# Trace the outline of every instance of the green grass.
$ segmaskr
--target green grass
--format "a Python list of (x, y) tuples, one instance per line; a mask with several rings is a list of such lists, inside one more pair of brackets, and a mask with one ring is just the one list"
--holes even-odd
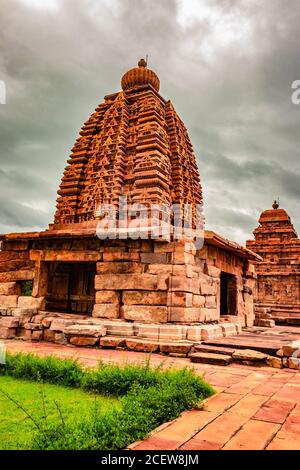
[(18, 444), (19, 448), (50, 450), (118, 450), (137, 440), (145, 438), (152, 430), (165, 422), (175, 419), (185, 410), (199, 408), (203, 400), (213, 394), (214, 390), (190, 368), (176, 369), (162, 367), (163, 363), (157, 367), (151, 367), (150, 357), (144, 364), (130, 365), (105, 364), (100, 362), (97, 369), (85, 369), (75, 360), (63, 360), (53, 356), (45, 358), (32, 355), (18, 354), (14, 355), (7, 353), (5, 365), (0, 366), (0, 387), (4, 392), (0, 402), (0, 448), (12, 448)]
[[(6, 376), (0, 376), (0, 390), (4, 391), (21, 404), (30, 414), (35, 420), (39, 421), (43, 419), (44, 410), (43, 405), (42, 393), (44, 392), (46, 412), (49, 425), (54, 426), (59, 423), (58, 409), (55, 404), (56, 401), (60, 406), (67, 425), (76, 418), (85, 420), (89, 417), (91, 409), (95, 406), (95, 399), (97, 404), (98, 412), (103, 415), (111, 410), (120, 407), (117, 398), (105, 397), (82, 391), (83, 390), (48, 384), (41, 384), (34, 382), (26, 381)], [(32, 444), (32, 433), (36, 430), (32, 421), (26, 417), (25, 413), (0, 392), (0, 450), (30, 449)]]

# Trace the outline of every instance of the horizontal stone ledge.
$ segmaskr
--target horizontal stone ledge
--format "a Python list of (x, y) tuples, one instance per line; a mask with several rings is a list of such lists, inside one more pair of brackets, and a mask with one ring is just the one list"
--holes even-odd
[(74, 326), (69, 326), (64, 329), (64, 334), (67, 336), (89, 336), (98, 337), (105, 336), (106, 334), (106, 329), (104, 325), (103, 326), (99, 325), (72, 325)]
[(82, 262), (97, 262), (102, 260), (103, 254), (99, 251), (93, 251), (89, 252), (83, 251), (58, 250), (57, 250), (30, 250), (30, 259), (33, 261), (49, 261)]
[(33, 280), (34, 278), (34, 270), (21, 270), (17, 271), (14, 271), (2, 273), (0, 273), (0, 282), (9, 282), (20, 281)]

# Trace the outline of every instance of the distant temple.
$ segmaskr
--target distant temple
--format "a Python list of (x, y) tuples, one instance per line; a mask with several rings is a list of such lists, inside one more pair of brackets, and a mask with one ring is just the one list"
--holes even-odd
[(279, 207), (278, 201), (275, 201), (271, 210), (267, 210), (262, 213), (259, 219), (259, 227), (254, 230), (254, 234), (255, 240), (247, 241), (246, 246), (262, 257), (264, 261), (256, 263), (257, 283), (255, 298), (255, 303), (257, 307), (268, 308), (274, 318), (278, 320), (297, 315), (300, 317), (300, 241), (289, 216), (285, 210)]
[[(253, 263), (261, 258), (251, 251), (212, 232), (203, 231), (203, 226), (198, 219), (199, 208), (202, 204), (202, 193), (195, 155), (186, 129), (170, 101), (166, 101), (159, 93), (160, 81), (142, 58), (137, 66), (122, 77), (122, 91), (107, 96), (85, 124), (74, 146), (60, 185), (54, 222), (43, 232), (1, 235), (0, 271), (0, 337), (12, 337), (16, 335), (22, 338), (94, 346), (120, 345), (125, 337), (133, 337), (138, 341), (153, 339), (197, 341), (207, 334), (218, 335), (235, 333), (237, 325), (251, 326), (254, 320), (253, 305), (253, 292), (255, 281)], [(150, 226), (162, 222), (163, 227), (172, 227), (170, 238), (163, 232), (150, 238), (148, 229), (136, 236), (138, 232), (127, 230), (128, 221), (132, 225), (138, 221), (141, 212), (144, 222), (150, 221)], [(129, 205), (141, 205), (118, 222), (114, 235), (105, 239), (105, 217), (113, 212), (120, 218), (124, 197)], [(202, 232), (203, 242), (201, 246), (187, 236), (176, 238), (176, 230), (184, 226), (189, 218), (189, 228)], [(178, 227), (172, 205), (185, 214)], [(156, 215), (149, 215), (153, 207), (158, 207)], [(112, 334), (116, 342), (104, 339)], [(184, 213), (187, 206), (190, 210), (190, 218)], [(28, 284), (33, 281), (32, 291), (28, 292)], [(204, 326), (210, 324), (211, 328), (204, 330)], [(107, 233), (114, 229), (113, 222)]]

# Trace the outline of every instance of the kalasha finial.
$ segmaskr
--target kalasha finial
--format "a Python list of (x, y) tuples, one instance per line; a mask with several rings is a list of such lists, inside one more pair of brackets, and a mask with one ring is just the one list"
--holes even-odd
[(277, 210), (279, 207), (279, 205), (277, 201), (275, 200), (272, 207), (273, 207), (274, 210)]
[(138, 62), (138, 66), (141, 67), (145, 68), (147, 67), (147, 63), (145, 59), (143, 58)]

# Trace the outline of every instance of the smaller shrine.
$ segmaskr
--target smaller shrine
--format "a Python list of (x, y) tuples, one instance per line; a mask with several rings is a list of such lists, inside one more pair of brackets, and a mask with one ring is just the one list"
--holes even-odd
[(257, 281), (256, 285), (255, 302), (256, 309), (258, 313), (264, 308), (268, 309), (274, 319), (279, 321), (300, 315), (300, 241), (288, 213), (283, 209), (279, 207), (279, 203), (275, 201), (271, 209), (263, 212), (259, 219), (259, 227), (254, 230), (253, 234), (256, 240), (249, 240), (246, 244), (247, 248), (255, 252), (263, 258), (263, 262), (256, 262)]

